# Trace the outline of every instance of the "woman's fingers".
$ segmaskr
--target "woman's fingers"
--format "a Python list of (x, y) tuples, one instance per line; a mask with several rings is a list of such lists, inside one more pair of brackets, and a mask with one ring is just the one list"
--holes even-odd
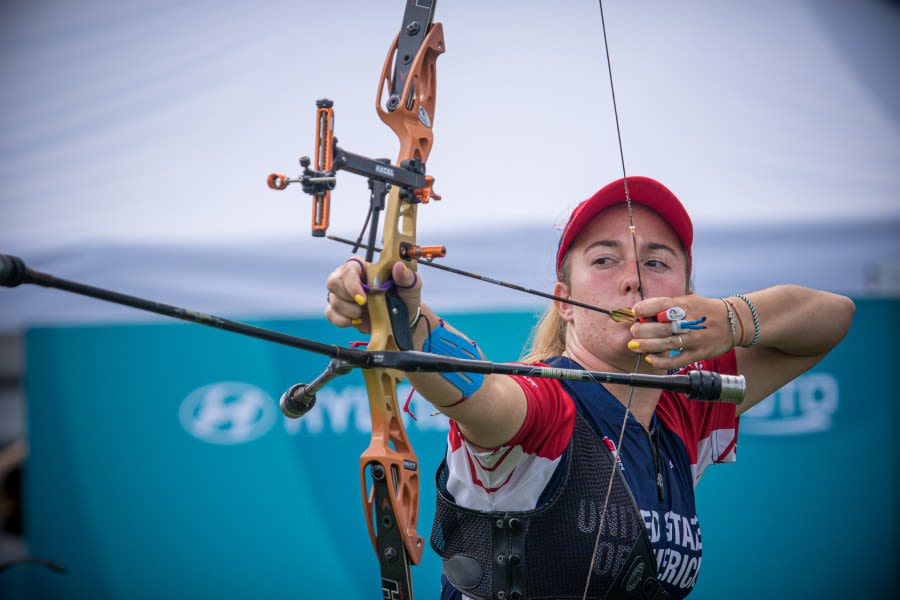
[[(679, 368), (696, 361), (720, 355), (731, 349), (731, 333), (721, 301), (692, 294), (675, 298), (652, 298), (637, 303), (634, 307), (635, 314), (646, 321), (634, 323), (630, 329), (633, 339), (629, 341), (628, 348), (636, 353), (644, 354), (646, 361), (656, 367), (666, 369)], [(695, 323), (695, 328), (677, 331), (671, 323), (645, 320), (674, 307), (683, 308), (684, 320)]]
[(339, 327), (348, 327), (353, 326), (364, 332), (369, 330), (367, 313), (365, 308), (366, 300), (366, 294), (363, 285), (365, 266), (362, 260), (357, 257), (353, 257), (335, 269), (327, 278), (326, 287), (328, 291), (325, 315), (330, 322)]

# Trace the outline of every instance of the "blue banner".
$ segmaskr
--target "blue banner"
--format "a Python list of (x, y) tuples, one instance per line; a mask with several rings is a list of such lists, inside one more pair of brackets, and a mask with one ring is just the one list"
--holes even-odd
[[(276, 400), (290, 385), (315, 378), (328, 361), (322, 357), (190, 324), (33, 328), (26, 334), (29, 453), (26, 482), (26, 529), (31, 555), (55, 561), (68, 569), (63, 575), (32, 567), (0, 575), (0, 590), (21, 592), (27, 598), (88, 597), (98, 600), (213, 597), (219, 600), (253, 597), (380, 598), (379, 576), (360, 501), (359, 456), (369, 443), (369, 408), (360, 373), (339, 378), (318, 394), (317, 406), (299, 421), (283, 418)], [(892, 443), (898, 416), (898, 395), (888, 381), (898, 355), (892, 343), (898, 332), (899, 301), (863, 300), (849, 338), (819, 366), (771, 396), (742, 419), (737, 464), (709, 468), (698, 488), (704, 555), (694, 598), (893, 597), (900, 589), (896, 573), (898, 542), (898, 454)], [(414, 393), (406, 426), (420, 461), (421, 497), (419, 532), (427, 540), (434, 508), (433, 473), (443, 454), (448, 421)], [(531, 312), (449, 315), (448, 319), (472, 336), (492, 359), (516, 359), (536, 316)], [(355, 337), (320, 320), (265, 321), (256, 324), (299, 336), (346, 345)], [(422, 564), (412, 570), (418, 598), (439, 596), (439, 560), (428, 547)]]

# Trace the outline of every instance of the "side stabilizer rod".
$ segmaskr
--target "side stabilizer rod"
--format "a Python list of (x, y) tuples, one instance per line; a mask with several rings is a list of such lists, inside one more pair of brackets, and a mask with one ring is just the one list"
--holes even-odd
[(366, 351), (318, 342), (231, 320), (205, 313), (129, 295), (60, 278), (28, 268), (22, 259), (13, 255), (0, 254), (0, 286), (16, 287), (22, 284), (32, 284), (61, 290), (181, 320), (228, 331), (303, 350), (309, 351), (349, 362), (355, 366), (363, 367), (370, 361)]

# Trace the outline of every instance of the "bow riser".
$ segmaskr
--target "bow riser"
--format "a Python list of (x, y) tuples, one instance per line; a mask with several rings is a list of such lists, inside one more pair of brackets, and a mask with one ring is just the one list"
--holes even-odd
[[(412, 588), (409, 565), (420, 564), (425, 543), (417, 531), (419, 499), (419, 463), (404, 427), (396, 390), (404, 375), (395, 369), (376, 368), (364, 372), (372, 422), (371, 444), (360, 457), (360, 473), (365, 515), (371, 541), (381, 566), (382, 585), (386, 597), (412, 597)], [(376, 109), (380, 117), (397, 135), (401, 146), (395, 165), (422, 173), (433, 144), (432, 126), (436, 100), (436, 59), (445, 51), (441, 24), (430, 24), (430, 10), (424, 23), (418, 20), (424, 16), (408, 8), (403, 27), (392, 43), (386, 57), (376, 98)], [(415, 247), (418, 203), (429, 201), (430, 183), (427, 190), (420, 196), (401, 191), (398, 185), (391, 186), (384, 212), (383, 250), (378, 260), (366, 266), (366, 278), (370, 288), (367, 303), (371, 332), (368, 351), (400, 350), (394, 331), (409, 327), (406, 307), (393, 290), (385, 291), (380, 286), (392, 280), (392, 268), (399, 260), (414, 271), (418, 264), (401, 256), (402, 246)], [(409, 56), (408, 44), (424, 32), (414, 26), (427, 28), (414, 56)], [(382, 102), (385, 89), (391, 94), (386, 108)]]
[[(403, 378), (402, 372), (391, 369), (376, 368), (364, 372), (372, 422), (372, 432), (370, 445), (360, 458), (363, 499), (370, 536), (376, 553), (381, 561), (384, 549), (378, 547), (374, 519), (379, 517), (385, 509), (376, 505), (374, 484), (367, 481), (366, 472), (373, 463), (379, 464), (388, 475), (390, 483), (387, 488), (394, 521), (400, 530), (407, 555), (412, 565), (420, 562), (424, 546), (423, 540), (416, 531), (419, 493), (418, 460), (404, 428), (396, 389)], [(378, 262), (367, 266), (367, 279), (373, 285), (367, 300), (372, 335), (367, 346), (369, 351), (398, 350), (390, 317), (387, 292), (374, 292), (378, 285), (390, 279), (393, 263), (403, 260), (398, 251), (402, 242), (415, 243), (416, 235), (415, 225), (416, 205), (405, 202), (400, 198), (399, 188), (395, 185), (390, 192), (385, 212), (385, 251)], [(415, 261), (403, 261), (410, 269), (416, 269)]]

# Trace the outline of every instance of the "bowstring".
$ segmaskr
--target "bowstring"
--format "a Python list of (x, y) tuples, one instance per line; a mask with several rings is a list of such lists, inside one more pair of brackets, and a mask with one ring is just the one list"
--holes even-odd
[[(634, 254), (639, 295), (642, 301), (644, 296), (634, 221), (626, 168), (619, 115), (617, 105), (603, 4), (602, 0), (598, 0), (601, 17), (601, 23), (606, 60), (617, 135), (619, 155), (622, 173), (628, 219)], [(612, 466), (599, 519), (598, 529), (586, 579), (582, 600), (586, 600), (590, 586), (591, 578), (595, 565), (612, 489), (618, 465), (614, 456)], [(634, 386), (630, 386), (624, 414), (616, 445), (617, 456), (621, 456), (621, 450), (627, 423), (631, 410), (635, 390)], [(644, 355), (639, 352), (633, 372), (638, 374)]]

